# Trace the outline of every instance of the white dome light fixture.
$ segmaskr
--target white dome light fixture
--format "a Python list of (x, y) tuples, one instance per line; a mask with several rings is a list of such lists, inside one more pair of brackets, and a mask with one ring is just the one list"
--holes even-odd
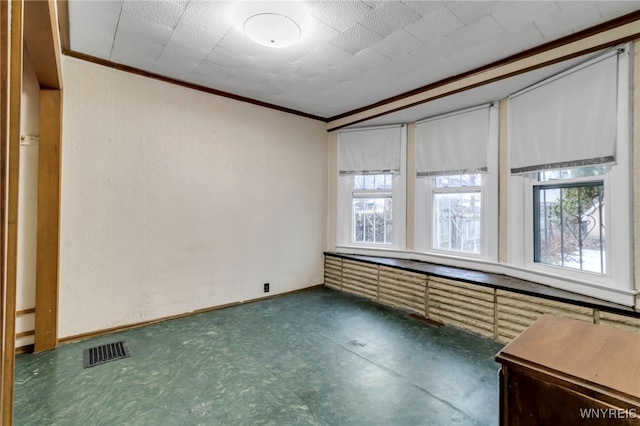
[(302, 34), (299, 26), (294, 20), (287, 16), (274, 13), (260, 13), (250, 17), (244, 22), (243, 29), (246, 35), (255, 42), (264, 46), (276, 48), (286, 47), (298, 41)]
[(301, 1), (238, 1), (235, 6), (235, 18), (236, 26), (242, 29), (246, 36), (260, 45), (275, 48), (283, 48), (299, 42), (303, 37), (308, 21), (308, 15), (306, 5)]

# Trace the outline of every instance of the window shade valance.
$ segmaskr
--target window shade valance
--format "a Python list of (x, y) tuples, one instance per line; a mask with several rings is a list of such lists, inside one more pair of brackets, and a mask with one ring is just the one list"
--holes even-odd
[(427, 119), (416, 124), (416, 173), (418, 177), (438, 175), (487, 172), (487, 149), (490, 136), (490, 105), (484, 105)]
[(357, 174), (400, 173), (401, 161), (401, 145), (403, 126), (399, 125), (339, 131), (338, 170), (341, 175)]
[(613, 163), (615, 159), (615, 151), (617, 131), (617, 94), (618, 58), (616, 50), (515, 94), (509, 97), (510, 161), (511, 172), (515, 174), (550, 169), (575, 167), (587, 165)]

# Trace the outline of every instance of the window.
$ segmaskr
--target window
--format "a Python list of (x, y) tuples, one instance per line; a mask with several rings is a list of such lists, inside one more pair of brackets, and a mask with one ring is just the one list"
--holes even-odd
[(493, 260), (497, 258), (497, 127), (498, 123), (497, 108), (493, 105), (482, 105), (426, 119), (416, 124), (416, 148), (415, 249), (428, 255), (449, 256)]
[(433, 248), (441, 250), (448, 250), (480, 254), (482, 250), (482, 174), (464, 174), (462, 175), (454, 175), (434, 177), (433, 202)]
[(604, 193), (604, 180), (580, 179), (586, 176), (601, 176), (606, 174), (608, 168), (604, 166), (598, 166), (542, 172), (538, 173), (537, 180), (541, 183), (533, 186), (534, 226), (534, 262), (602, 274), (606, 273), (605, 191)]
[(530, 87), (509, 97), (509, 164), (510, 168), (508, 218), (508, 261), (516, 276), (571, 291), (623, 304), (629, 304), (633, 302), (631, 205), (632, 193), (629, 94), (629, 49), (625, 47), (610, 50), (566, 71)]
[(338, 245), (387, 249), (404, 249), (405, 242), (406, 200), (406, 179), (403, 173), (406, 161), (406, 127), (398, 125), (344, 131), (339, 133), (338, 165), (340, 174), (338, 184)]
[(380, 174), (378, 175), (355, 175), (353, 179), (354, 185), (352, 195), (352, 242), (361, 243), (392, 244), (393, 214), (392, 174)]

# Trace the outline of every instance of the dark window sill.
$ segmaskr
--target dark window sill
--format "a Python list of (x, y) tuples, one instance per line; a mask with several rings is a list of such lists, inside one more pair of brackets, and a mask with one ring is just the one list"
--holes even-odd
[(635, 308), (622, 305), (587, 296), (516, 278), (510, 276), (436, 264), (422, 261), (383, 257), (347, 254), (332, 252), (325, 252), (325, 255), (395, 268), (411, 272), (421, 273), (432, 276), (450, 279), (463, 282), (542, 298), (629, 316), (640, 318), (640, 312)]

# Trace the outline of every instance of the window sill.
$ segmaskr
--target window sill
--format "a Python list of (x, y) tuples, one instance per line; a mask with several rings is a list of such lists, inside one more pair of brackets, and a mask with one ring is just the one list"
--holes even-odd
[(640, 318), (640, 309), (610, 302), (600, 299), (575, 293), (541, 284), (501, 274), (480, 271), (451, 266), (446, 266), (427, 262), (396, 257), (384, 257), (365, 255), (338, 253), (326, 251), (325, 255), (396, 268), (411, 272), (422, 273), (427, 275), (450, 279), (486, 287), (518, 293), (600, 310)]

